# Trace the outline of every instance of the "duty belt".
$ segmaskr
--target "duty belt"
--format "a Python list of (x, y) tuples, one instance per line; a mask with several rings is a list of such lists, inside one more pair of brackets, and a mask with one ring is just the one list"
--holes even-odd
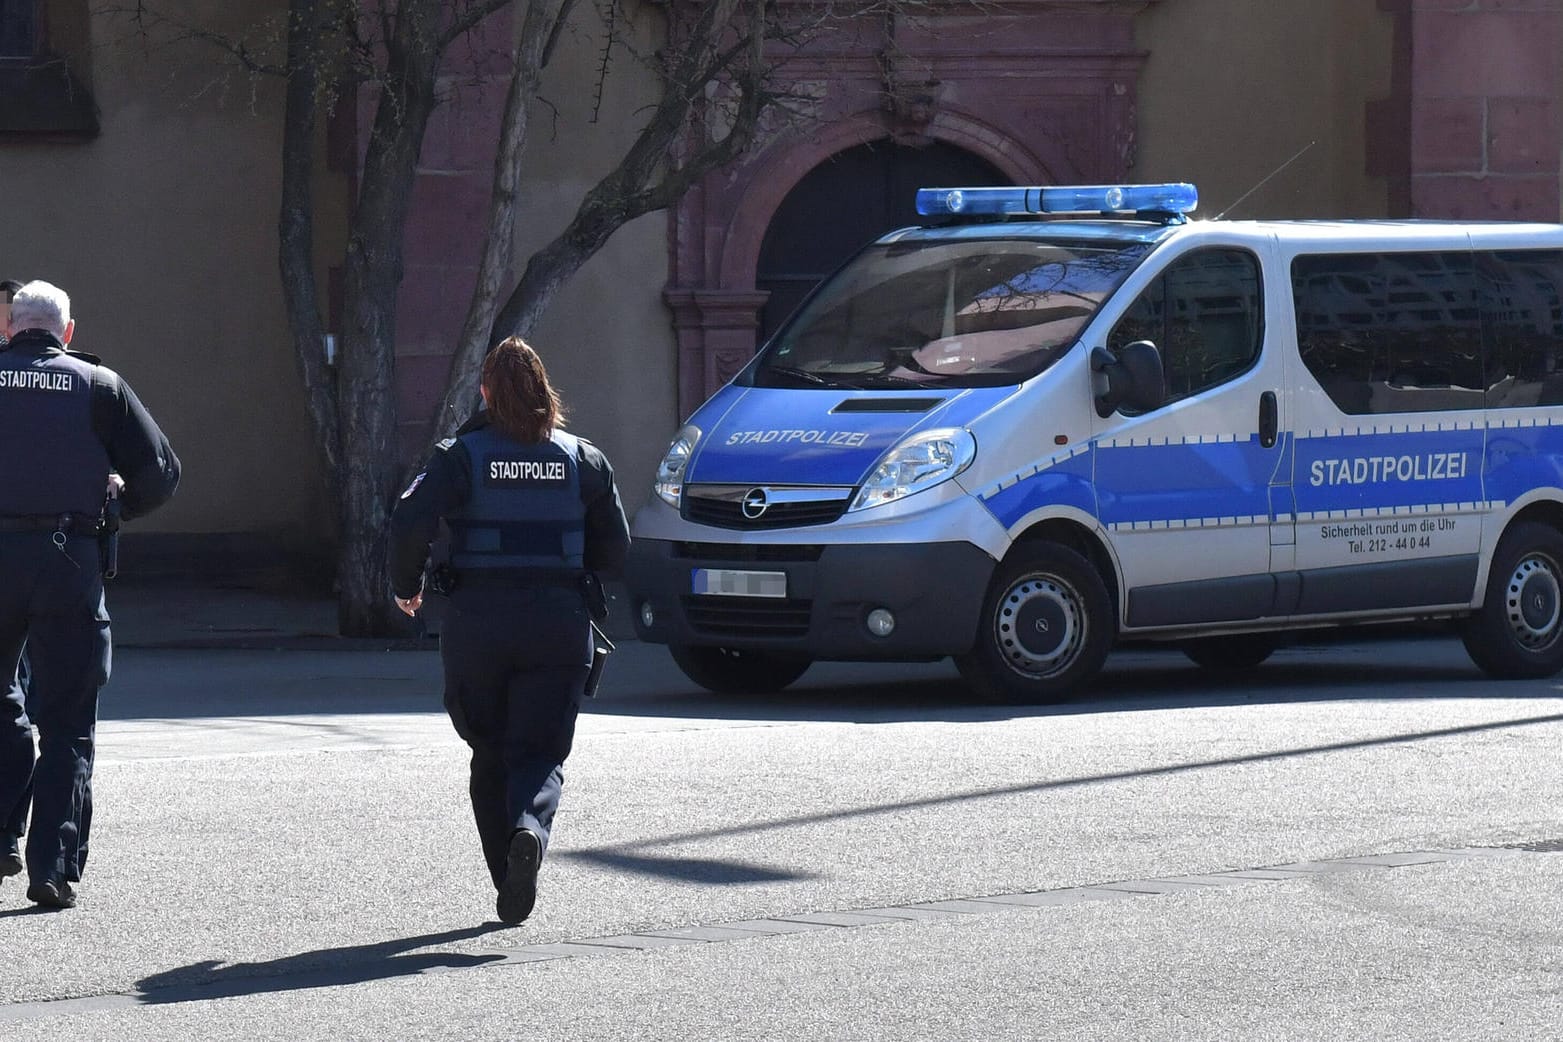
[(100, 517), (68, 513), (52, 515), (22, 515), (0, 516), (0, 533), (31, 532), (65, 532), (87, 535), (95, 535), (100, 528)]
[(517, 589), (547, 587), (580, 590), (583, 578), (581, 573), (555, 573), (514, 569), (497, 569), (469, 568), (457, 571), (455, 585), (456, 589)]

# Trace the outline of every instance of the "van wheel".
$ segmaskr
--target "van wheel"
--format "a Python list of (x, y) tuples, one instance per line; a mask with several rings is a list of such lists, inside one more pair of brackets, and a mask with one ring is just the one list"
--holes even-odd
[(1255, 668), (1269, 658), (1279, 644), (1279, 636), (1269, 633), (1227, 635), (1193, 639), (1181, 643), (1180, 647), (1187, 657), (1199, 666), (1212, 670), (1237, 671)]
[(1059, 544), (1037, 543), (1017, 547), (996, 571), (984, 601), (975, 648), (955, 660), (962, 677), (987, 698), (1013, 704), (1047, 704), (1066, 700), (1100, 669), (1117, 635), (1111, 599), (1100, 575), (1083, 556)]
[(1493, 557), (1483, 609), (1461, 622), (1461, 637), (1473, 662), (1486, 673), (1500, 679), (1544, 678), (1563, 670), (1563, 535), (1546, 524), (1519, 523), (1503, 536)]
[(711, 692), (721, 694), (766, 694), (780, 691), (799, 678), (812, 663), (807, 657), (782, 653), (718, 647), (673, 645), (668, 648), (676, 664), (689, 679)]

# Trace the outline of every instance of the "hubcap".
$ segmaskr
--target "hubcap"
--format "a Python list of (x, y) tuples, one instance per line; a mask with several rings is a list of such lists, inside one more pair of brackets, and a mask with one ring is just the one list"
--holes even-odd
[(995, 621), (995, 635), (1006, 662), (1012, 669), (1030, 676), (1045, 676), (1059, 672), (1073, 661), (1083, 642), (1085, 628), (1080, 598), (1076, 591), (1051, 576), (1039, 575), (1027, 577), (1013, 584), (1000, 601)]
[(1520, 645), (1531, 651), (1542, 650), (1558, 640), (1560, 615), (1563, 610), (1563, 598), (1555, 565), (1548, 559), (1538, 556), (1527, 556), (1519, 562), (1511, 576), (1506, 589), (1506, 612), (1513, 635)]

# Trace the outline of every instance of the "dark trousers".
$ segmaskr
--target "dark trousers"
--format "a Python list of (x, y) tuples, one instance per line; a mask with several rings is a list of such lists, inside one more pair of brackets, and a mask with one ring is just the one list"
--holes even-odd
[[(9, 738), (17, 722), (10, 718), (19, 709), (24, 712), (30, 681), (30, 671), (24, 650), (19, 668), (13, 676), (12, 687), (18, 689), (0, 701), (0, 729)], [(32, 800), (32, 786), (29, 784), (0, 822), (0, 844), (7, 845), (15, 843), (16, 839), (25, 833), (27, 820)], [(5, 755), (10, 751), (7, 745), (0, 748), (5, 750), (1, 755)], [(31, 748), (31, 728), (29, 727), (28, 743)]]
[[(0, 808), (12, 814), (32, 785), (32, 826), (27, 839), (25, 861), (31, 879), (79, 880), (87, 859), (92, 809), (91, 780), (98, 695), (111, 667), (109, 619), (105, 607), (95, 539), (72, 536), (62, 550), (50, 541), (50, 533), (0, 533), (0, 676), (15, 678), (25, 644), (31, 668), (30, 690), (25, 697), (19, 684), (8, 682), (0, 715)], [(35, 760), (32, 729), (36, 728), (38, 740)]]
[(522, 826), (536, 833), (546, 851), (563, 784), (562, 766), (570, 751), (591, 655), (589, 621), (581, 595), (573, 590), (544, 588), (512, 591), (456, 590), (439, 634), (445, 679), (445, 706), (457, 731), (472, 749), (469, 792), (484, 857), (496, 886), (503, 880), (510, 835)]

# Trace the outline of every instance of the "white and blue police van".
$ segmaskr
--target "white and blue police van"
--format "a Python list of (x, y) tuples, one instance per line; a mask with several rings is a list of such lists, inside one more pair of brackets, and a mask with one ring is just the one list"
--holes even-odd
[(1495, 678), (1548, 677), (1563, 667), (1563, 226), (1519, 223), (1189, 220), (1198, 200), (1193, 185), (921, 189), (917, 206), (929, 224), (887, 233), (818, 287), (745, 369), (698, 410), (670, 444), (649, 504), (637, 513), (627, 581), (639, 637), (666, 645), (689, 678), (712, 691), (778, 691), (816, 660), (928, 660), (952, 656), (966, 681), (987, 698), (1024, 703), (1057, 702), (1087, 683), (1119, 640), (1172, 641), (1203, 667), (1244, 669), (1261, 663), (1290, 632), (1364, 623), (1450, 620), (1478, 667)]

